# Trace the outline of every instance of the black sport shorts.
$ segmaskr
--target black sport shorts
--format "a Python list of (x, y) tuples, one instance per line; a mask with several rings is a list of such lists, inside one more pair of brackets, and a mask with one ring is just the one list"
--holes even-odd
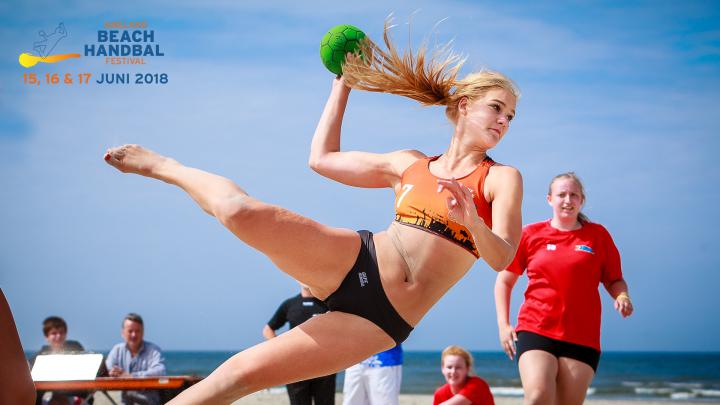
[(374, 323), (384, 331), (398, 344), (402, 343), (409, 335), (413, 329), (396, 311), (385, 294), (380, 278), (372, 232), (362, 230), (357, 232), (361, 238), (361, 245), (356, 262), (336, 291), (324, 301), (331, 311), (340, 311), (360, 316)]
[(591, 347), (571, 343), (546, 337), (532, 332), (524, 331), (518, 332), (517, 351), (517, 356), (518, 360), (523, 353), (530, 350), (541, 350), (549, 353), (558, 358), (565, 357), (580, 361), (589, 365), (596, 373), (599, 362), (601, 352)]

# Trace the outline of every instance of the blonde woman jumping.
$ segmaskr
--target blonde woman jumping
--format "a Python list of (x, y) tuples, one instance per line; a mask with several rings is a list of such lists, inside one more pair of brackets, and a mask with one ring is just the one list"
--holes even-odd
[[(349, 186), (372, 188), (386, 187), (395, 190), (395, 219), (385, 231), (376, 233), (329, 227), (275, 205), (257, 200), (229, 179), (196, 169), (133, 144), (109, 149), (104, 160), (121, 171), (157, 179), (179, 187), (244, 242), (265, 254), (283, 271), (311, 289), (313, 295), (325, 301), (331, 312), (315, 317), (288, 332), (236, 354), (205, 379), (180, 395), (172, 403), (226, 403), (264, 388), (335, 373), (404, 341), (425, 313), (481, 258), (498, 272), (511, 262), (521, 235), (522, 176), (515, 168), (494, 162), (487, 154), (505, 135), (514, 116), (518, 92), (513, 83), (500, 73), (480, 71), (457, 81), (456, 74), (462, 63), (452, 54), (426, 56), (423, 48), (414, 55), (400, 55), (391, 42), (385, 27), (385, 51), (371, 44), (363, 45), (364, 59), (349, 56), (342, 77), (335, 80), (312, 141), (309, 164), (319, 174)], [(454, 129), (447, 149), (438, 156), (427, 156), (418, 150), (404, 150), (383, 154), (340, 150), (341, 125), (351, 88), (404, 95), (427, 105), (443, 105)]]

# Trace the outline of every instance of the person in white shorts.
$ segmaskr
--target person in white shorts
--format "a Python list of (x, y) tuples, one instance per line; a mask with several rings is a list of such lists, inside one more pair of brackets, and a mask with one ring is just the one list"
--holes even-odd
[(398, 405), (402, 376), (403, 350), (400, 344), (391, 349), (378, 353), (359, 363), (345, 370), (345, 376), (343, 390), (343, 405)]

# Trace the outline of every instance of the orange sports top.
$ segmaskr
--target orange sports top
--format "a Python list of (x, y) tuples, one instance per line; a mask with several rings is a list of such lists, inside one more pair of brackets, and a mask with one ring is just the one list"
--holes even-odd
[[(430, 172), (429, 163), (439, 158), (438, 156), (419, 159), (407, 168), (403, 173), (401, 179), (401, 192), (397, 194), (395, 203), (396, 213), (395, 221), (401, 224), (418, 228), (443, 237), (457, 244), (472, 253), (476, 258), (480, 257), (471, 234), (466, 227), (449, 219), (446, 199), (450, 192), (446, 190), (440, 193), (436, 192), (438, 188), (437, 177)], [(474, 203), (478, 214), (488, 227), (492, 227), (491, 204), (485, 200), (483, 193), (484, 182), (491, 166), (495, 163), (490, 157), (486, 157), (484, 161), (472, 172), (466, 176), (455, 180), (472, 190)]]

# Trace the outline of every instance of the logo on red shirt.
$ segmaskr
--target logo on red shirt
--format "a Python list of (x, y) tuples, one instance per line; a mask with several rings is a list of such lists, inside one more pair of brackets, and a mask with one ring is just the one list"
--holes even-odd
[(575, 251), (579, 251), (586, 252), (592, 254), (594, 254), (595, 253), (592, 248), (586, 245), (576, 245), (575, 247)]

